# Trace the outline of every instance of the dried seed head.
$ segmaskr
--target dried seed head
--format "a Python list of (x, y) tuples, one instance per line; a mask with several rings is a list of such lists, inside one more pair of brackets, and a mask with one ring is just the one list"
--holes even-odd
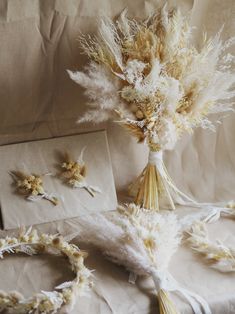
[(58, 237), (57, 237), (53, 239), (52, 242), (55, 246), (59, 245), (61, 243), (61, 239)]
[(143, 119), (144, 117), (144, 115), (142, 111), (138, 109), (135, 114), (137, 119)]
[(138, 110), (138, 106), (134, 103), (132, 103), (130, 107), (130, 110), (134, 113), (136, 113)]

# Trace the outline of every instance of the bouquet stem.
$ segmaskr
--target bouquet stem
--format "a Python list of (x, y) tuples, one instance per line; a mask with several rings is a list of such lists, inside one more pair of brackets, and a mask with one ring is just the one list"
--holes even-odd
[(160, 314), (179, 314), (179, 313), (176, 308), (174, 304), (171, 300), (168, 294), (165, 290), (161, 289), (158, 293), (159, 309)]
[(162, 151), (151, 151), (150, 149), (148, 163), (136, 181), (131, 187), (131, 191), (135, 191), (135, 203), (140, 206), (147, 209), (159, 211), (160, 204), (160, 199), (165, 196), (170, 206), (173, 211), (175, 208), (175, 203), (184, 204), (187, 200), (191, 203), (195, 203), (192, 199), (182, 192), (177, 188), (169, 175), (165, 166), (163, 162)]

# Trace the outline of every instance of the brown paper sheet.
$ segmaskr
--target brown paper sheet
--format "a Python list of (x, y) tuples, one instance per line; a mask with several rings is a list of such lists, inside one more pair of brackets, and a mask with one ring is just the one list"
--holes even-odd
[[(107, 140), (106, 131), (101, 131), (73, 136), (62, 137), (54, 139), (22, 143), (4, 146), (0, 147), (1, 164), (0, 165), (0, 195), (1, 209), (3, 220), (3, 225), (5, 229), (9, 229), (53, 221), (88, 214), (111, 210), (116, 208), (117, 201)], [(20, 170), (27, 173), (43, 174), (50, 173), (53, 175), (46, 175), (42, 177), (45, 191), (49, 194), (55, 195), (58, 199), (58, 205), (55, 206), (47, 200), (32, 201), (26, 200), (24, 196), (16, 192), (16, 188), (12, 178), (8, 173), (14, 170)], [(101, 192), (92, 197), (84, 188), (73, 188), (64, 181), (64, 178), (56, 177), (60, 173), (62, 161), (61, 154), (68, 152), (74, 160), (78, 159), (81, 152), (85, 148), (83, 159), (87, 168), (87, 174), (85, 178), (87, 184), (98, 188)]]
[[(81, 69), (87, 59), (80, 52), (77, 39), (80, 32), (95, 32), (97, 24), (97, 15), (108, 14), (112, 17), (117, 16), (125, 6), (132, 16), (145, 16), (156, 8), (158, 4), (166, 1), (146, 0), (95, 0), (57, 1), (1, 0), (0, 5), (0, 25), (1, 43), (0, 66), (0, 143), (3, 144), (26, 140), (39, 139), (71, 134), (99, 127), (91, 125), (77, 126), (75, 121), (85, 109), (85, 100), (79, 87), (69, 79), (65, 69)], [(181, 189), (199, 199), (208, 201), (234, 199), (235, 183), (235, 115), (230, 115), (218, 126), (216, 134), (197, 129), (194, 135), (186, 135), (179, 142), (175, 150), (166, 154), (165, 158), (169, 171)], [(140, 280), (137, 286), (128, 284), (128, 275), (126, 271), (107, 261), (96, 251), (90, 249), (90, 256), (86, 263), (95, 270), (95, 288), (90, 297), (78, 298), (75, 309), (68, 314), (156, 314), (157, 301), (151, 280)], [(233, 314), (235, 310), (235, 282), (233, 274), (222, 274), (210, 269), (187, 248), (183, 246), (172, 259), (170, 270), (180, 283), (201, 295), (209, 302), (213, 314)], [(235, 0), (171, 0), (170, 3), (178, 6), (185, 12), (192, 8), (191, 22), (196, 28), (194, 32), (194, 41), (200, 46), (202, 32), (206, 31), (212, 36), (225, 24), (222, 36), (224, 40), (234, 35), (235, 23)], [(147, 157), (146, 147), (137, 143), (118, 126), (110, 123), (107, 127), (115, 181), (119, 192), (124, 191), (127, 186), (139, 173), (145, 165)], [(40, 260), (37, 271), (30, 273), (34, 268), (30, 258), (23, 261), (15, 256), (11, 259), (0, 263), (0, 289), (26, 289), (29, 296), (31, 289), (38, 291), (41, 289), (52, 288), (57, 282), (51, 268), (45, 270), (42, 266), (47, 264), (47, 260)], [(228, 241), (234, 239), (234, 221), (225, 219), (209, 227), (211, 238)], [(39, 226), (43, 231), (70, 233), (71, 228), (67, 223), (58, 222)], [(183, 300), (173, 296), (180, 313), (191, 314), (192, 310)], [(18, 270), (26, 268), (19, 280)], [(65, 268), (60, 267), (58, 273), (65, 274)], [(41, 281), (45, 276), (45, 271), (49, 281)], [(62, 309), (60, 314), (67, 313)], [(189, 214), (189, 208), (184, 211)]]

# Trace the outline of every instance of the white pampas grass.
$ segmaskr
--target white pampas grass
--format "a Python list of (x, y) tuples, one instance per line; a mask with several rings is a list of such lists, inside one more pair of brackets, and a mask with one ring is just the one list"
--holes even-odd
[[(199, 50), (192, 43), (192, 28), (189, 24), (186, 17), (181, 14), (179, 10), (168, 10), (166, 5), (144, 21), (130, 20), (127, 16), (127, 10), (123, 11), (117, 21), (113, 22), (108, 18), (101, 19), (100, 25), (96, 36), (83, 35), (81, 39), (82, 48), (91, 60), (90, 64), (81, 72), (69, 73), (71, 78), (85, 89), (85, 94), (89, 100), (88, 104), (89, 110), (77, 121), (82, 122), (91, 121), (97, 123), (110, 119), (118, 123), (125, 128), (141, 142), (147, 144), (151, 153), (174, 148), (177, 141), (185, 131), (192, 132), (197, 126), (215, 131), (214, 123), (209, 120), (208, 115), (233, 111), (234, 102), (230, 100), (235, 96), (235, 73), (230, 71), (235, 59), (227, 50), (235, 41), (234, 37), (224, 42), (220, 39), (223, 28), (212, 38), (207, 39), (205, 35), (202, 46)], [(145, 184), (144, 193), (140, 184), (135, 201), (138, 205), (159, 211), (159, 199), (166, 195), (171, 208), (175, 208), (176, 197), (173, 195), (177, 190), (172, 181), (167, 180), (162, 184), (164, 180), (156, 163), (152, 178), (147, 177), (149, 164), (142, 173), (142, 180)], [(151, 187), (156, 184), (155, 192)], [(152, 190), (150, 195), (147, 190)]]
[(168, 296), (168, 292), (176, 292), (185, 297), (192, 307), (195, 313), (210, 313), (210, 310), (206, 302), (198, 296), (181, 287), (169, 273), (167, 269), (171, 258), (180, 243), (180, 234), (179, 226), (175, 214), (160, 215), (154, 212), (142, 210), (137, 206), (132, 203), (125, 207), (119, 207), (117, 212), (81, 217), (80, 221), (83, 226), (82, 230), (79, 234), (79, 238), (97, 247), (110, 259), (114, 262), (124, 266), (133, 273), (140, 275), (152, 276), (158, 296), (160, 304), (160, 313), (178, 313)]
[[(97, 35), (93, 38), (88, 35), (81, 38), (82, 47), (92, 61), (85, 69), (85, 72), (69, 72), (71, 78), (86, 89), (85, 94), (91, 100), (88, 105), (92, 106), (92, 114), (88, 114), (78, 121), (82, 122), (93, 119), (94, 122), (99, 122), (104, 119), (114, 119), (116, 111), (123, 111), (128, 115), (120, 118), (130, 118), (130, 114), (134, 120), (144, 120), (142, 131), (147, 143), (151, 144), (153, 138), (148, 130), (153, 119), (155, 122), (154, 133), (158, 135), (159, 127), (163, 119), (173, 119), (177, 130), (177, 137), (185, 130), (190, 130), (198, 126), (209, 125), (206, 116), (210, 113), (217, 113), (231, 110), (232, 104), (227, 101), (234, 96), (235, 74), (229, 70), (234, 61), (234, 56), (226, 52), (229, 47), (234, 44), (235, 39), (232, 38), (223, 43), (221, 39), (222, 28), (213, 38), (205, 38), (201, 49), (196, 49), (192, 43), (192, 29), (183, 15), (177, 10), (169, 11), (166, 5), (145, 21), (137, 21), (128, 19), (126, 10), (124, 10), (117, 21), (113, 22), (107, 17), (101, 19)], [(141, 119), (139, 114), (133, 116), (132, 107), (134, 101), (143, 114)], [(102, 111), (109, 109), (102, 118), (97, 120), (97, 114), (93, 115), (94, 111)], [(170, 148), (163, 141), (155, 143), (162, 149)], [(145, 118), (154, 118), (150, 121)]]

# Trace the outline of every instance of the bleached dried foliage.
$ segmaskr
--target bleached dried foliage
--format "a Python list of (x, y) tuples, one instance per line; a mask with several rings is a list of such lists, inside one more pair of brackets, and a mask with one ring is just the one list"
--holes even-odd
[(65, 304), (69, 305), (70, 309), (71, 310), (78, 295), (82, 295), (89, 290), (91, 283), (91, 271), (86, 268), (84, 264), (84, 258), (86, 257), (86, 253), (82, 251), (74, 244), (70, 244), (61, 237), (57, 235), (41, 234), (31, 228), (26, 232), (23, 228), (17, 237), (8, 237), (0, 239), (0, 258), (4, 258), (5, 254), (22, 253), (30, 255), (46, 253), (56, 255), (61, 255), (67, 257), (73, 272), (75, 273), (76, 277), (73, 281), (65, 282), (55, 288), (58, 291), (42, 291), (29, 298), (24, 297), (21, 293), (14, 291), (8, 292), (0, 291), (0, 312), (5, 311), (8, 313), (17, 314), (28, 314), (32, 313), (53, 314), (57, 313), (60, 308)]
[(113, 22), (108, 18), (103, 18), (100, 23), (97, 36), (82, 36), (81, 40), (82, 48), (91, 60), (83, 71), (73, 72), (69, 71), (70, 77), (85, 89), (85, 93), (90, 101), (88, 104), (90, 108), (79, 121), (88, 121), (99, 122), (111, 118), (118, 122), (127, 129), (141, 141), (146, 141), (151, 150), (168, 149), (173, 148), (177, 140), (184, 130), (191, 132), (197, 126), (214, 130), (213, 124), (207, 118), (208, 114), (230, 111), (233, 105), (231, 99), (235, 94), (234, 88), (235, 74), (231, 72), (230, 67), (234, 63), (235, 57), (225, 51), (235, 42), (234, 37), (223, 43), (220, 37), (221, 31), (212, 38), (205, 39), (201, 49), (197, 49), (192, 43), (192, 27), (190, 27), (186, 17), (181, 14), (179, 10), (168, 10), (165, 6), (154, 15), (143, 21), (129, 20), (125, 9), (117, 21)]
[(80, 239), (92, 244), (98, 248), (111, 260), (116, 263), (124, 266), (133, 273), (140, 275), (147, 275), (152, 277), (158, 294), (160, 309), (161, 313), (178, 313), (168, 295), (168, 291), (180, 293), (188, 300), (195, 313), (202, 313), (200, 306), (202, 307), (205, 313), (210, 313), (209, 307), (203, 299), (196, 295), (181, 287), (170, 274), (167, 269), (171, 258), (180, 243), (180, 228), (175, 215), (171, 214), (161, 215), (157, 213), (142, 209), (134, 204), (130, 204), (124, 207), (119, 207), (118, 211), (111, 213), (86, 216), (81, 217), (80, 222), (83, 227), (79, 234)]

